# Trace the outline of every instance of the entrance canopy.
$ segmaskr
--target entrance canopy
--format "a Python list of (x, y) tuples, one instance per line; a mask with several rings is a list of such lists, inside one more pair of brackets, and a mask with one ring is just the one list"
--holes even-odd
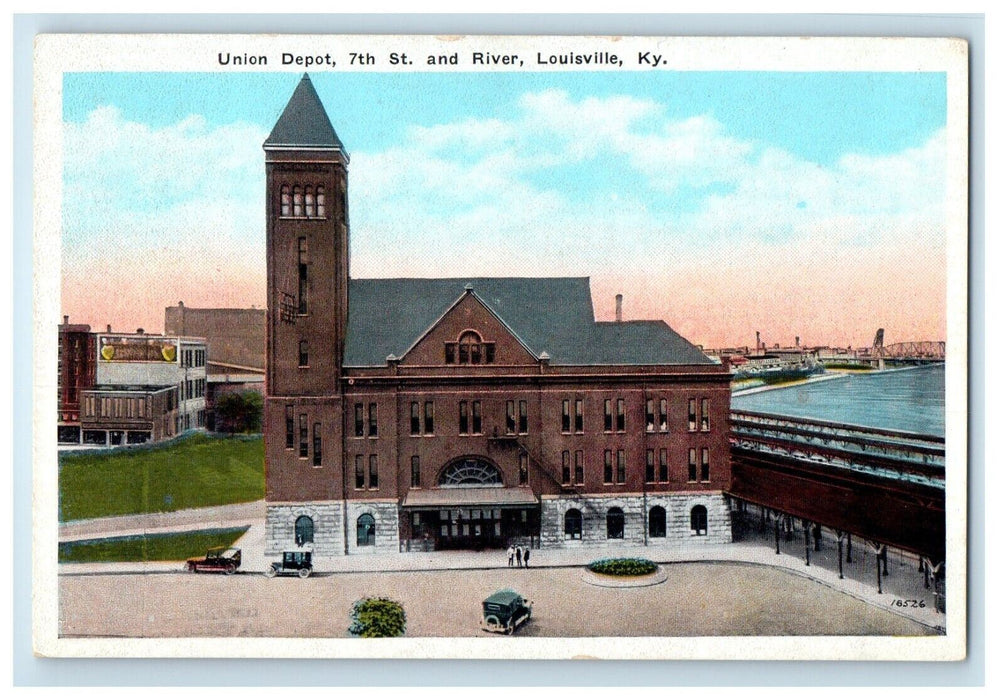
[(468, 487), (452, 487), (447, 488), (420, 490), (412, 488), (408, 491), (402, 504), (404, 508), (426, 508), (480, 506), (526, 506), (538, 504), (538, 499), (529, 487)]

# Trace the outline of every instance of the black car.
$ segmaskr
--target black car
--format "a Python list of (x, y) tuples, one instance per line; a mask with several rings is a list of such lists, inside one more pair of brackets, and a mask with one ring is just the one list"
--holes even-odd
[(312, 563), (312, 554), (308, 551), (284, 551), (282, 561), (272, 563), (266, 573), (269, 578), (279, 575), (296, 575), (302, 578), (306, 578), (310, 576), (313, 570)]
[(520, 594), (510, 589), (503, 589), (491, 595), (483, 601), (482, 629), (487, 631), (513, 634), (519, 626), (530, 619), (532, 610), (532, 603)]

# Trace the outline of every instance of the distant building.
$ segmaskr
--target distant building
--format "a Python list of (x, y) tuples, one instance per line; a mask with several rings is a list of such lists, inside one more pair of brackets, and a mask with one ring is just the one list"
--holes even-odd
[(114, 333), (110, 327), (103, 333), (92, 333), (89, 326), (73, 325), (65, 318), (59, 329), (59, 415), (58, 443), (66, 445), (112, 446), (162, 440), (187, 430), (205, 428), (206, 362), (206, 345), (201, 338), (143, 333), (142, 328), (135, 333)]
[(58, 376), (57, 380), (58, 402), (58, 442), (63, 443), (78, 443), (82, 442), (81, 423), (81, 398), (84, 391), (94, 386), (96, 357), (95, 337), (90, 331), (90, 326), (82, 324), (69, 324), (69, 316), (63, 316), (63, 322), (58, 329)]
[(206, 425), (209, 430), (217, 429), (214, 410), (217, 399), (224, 394), (251, 391), (264, 394), (266, 326), (266, 313), (264, 309), (202, 308), (187, 307), (180, 300), (178, 305), (165, 308), (165, 333), (205, 338), (207, 361)]

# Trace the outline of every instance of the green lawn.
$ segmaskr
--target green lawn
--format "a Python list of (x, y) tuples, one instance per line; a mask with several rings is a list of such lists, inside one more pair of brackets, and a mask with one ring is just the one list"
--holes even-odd
[(99, 453), (78, 452), (61, 454), (59, 462), (60, 521), (129, 514), (172, 511), (190, 508), (254, 501), (264, 497), (264, 457), (262, 437), (221, 437), (195, 434), (167, 444)]
[(239, 528), (204, 530), (179, 533), (143, 535), (63, 543), (59, 545), (59, 563), (118, 562), (183, 561), (189, 558), (204, 555), (208, 549), (216, 547), (228, 547), (238, 540), (249, 528)]

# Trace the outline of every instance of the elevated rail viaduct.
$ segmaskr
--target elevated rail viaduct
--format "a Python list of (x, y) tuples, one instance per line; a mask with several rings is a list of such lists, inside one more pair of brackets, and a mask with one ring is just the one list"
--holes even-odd
[(731, 412), (732, 483), (728, 491), (733, 509), (748, 517), (748, 505), (760, 509), (761, 524), (773, 524), (777, 551), (780, 533), (801, 527), (806, 545), (806, 560), (809, 565), (811, 531), (817, 540), (825, 529), (839, 544), (838, 566), (853, 536), (868, 545), (877, 557), (877, 585), (882, 593), (882, 570), (886, 565), (887, 546), (904, 550), (919, 556), (919, 570), (925, 576), (925, 585), (935, 585), (936, 603), (940, 603), (944, 574), (946, 528), (945, 513), (945, 438), (748, 411)]

